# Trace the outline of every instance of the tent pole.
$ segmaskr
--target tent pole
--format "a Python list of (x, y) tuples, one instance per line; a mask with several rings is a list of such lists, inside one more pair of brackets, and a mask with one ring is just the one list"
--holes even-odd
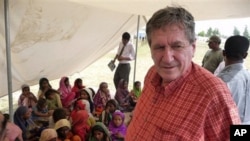
[(13, 106), (12, 89), (12, 81), (11, 64), (11, 58), (10, 41), (10, 37), (9, 32), (10, 34), (9, 27), (9, 0), (4, 0), (4, 10), (5, 26), (5, 32), (6, 48), (6, 55), (7, 67), (7, 71), (8, 87), (8, 92), (9, 106), (9, 110), (10, 120), (13, 121)]
[(138, 15), (137, 29), (137, 31), (136, 38), (137, 36), (136, 41), (135, 55), (134, 69), (133, 83), (133, 85), (134, 85), (136, 74), (137, 59), (137, 55), (138, 45), (139, 34), (140, 22), (140, 15)]

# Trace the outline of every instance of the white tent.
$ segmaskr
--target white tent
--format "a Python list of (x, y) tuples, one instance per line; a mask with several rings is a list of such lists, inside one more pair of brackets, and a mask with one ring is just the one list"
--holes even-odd
[[(145, 19), (140, 23), (144, 26), (147, 19), (157, 10), (166, 6), (181, 6), (189, 10), (194, 16), (196, 20), (223, 19), (245, 17), (250, 17), (250, 0), (9, 0), (9, 22), (10, 36), (11, 58), (12, 82), (12, 91), (18, 90), (21, 84), (26, 83), (32, 85), (37, 84), (39, 79), (44, 76), (50, 79), (55, 79), (81, 71), (95, 61), (112, 49), (117, 46), (121, 38), (121, 34), (126, 31), (134, 33), (137, 27), (137, 19), (138, 15), (142, 15)], [(5, 35), (4, 16), (4, 0), (0, 0), (0, 7), (0, 79), (2, 82), (0, 86), (0, 97), (8, 94)]]

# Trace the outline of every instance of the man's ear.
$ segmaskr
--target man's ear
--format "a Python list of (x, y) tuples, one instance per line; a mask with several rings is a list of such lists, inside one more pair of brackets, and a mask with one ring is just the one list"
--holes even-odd
[(226, 56), (226, 53), (224, 49), (222, 52), (223, 57), (224, 56)]
[(245, 59), (247, 57), (248, 53), (244, 53), (243, 58)]

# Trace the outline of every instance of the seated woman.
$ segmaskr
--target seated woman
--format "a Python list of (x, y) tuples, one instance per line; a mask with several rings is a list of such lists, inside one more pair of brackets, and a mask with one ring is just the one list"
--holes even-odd
[(100, 115), (100, 114), (105, 108), (105, 104), (106, 106), (107, 101), (111, 99), (110, 93), (108, 88), (108, 84), (106, 82), (102, 82), (101, 84), (100, 82), (99, 88), (93, 100), (94, 101), (94, 105), (97, 116)]
[(37, 95), (38, 99), (43, 98), (45, 98), (45, 93), (48, 89), (52, 89), (52, 86), (50, 84), (48, 79), (44, 77), (40, 79), (39, 82), (39, 87), (38, 94)]
[(18, 126), (19, 126), (22, 131), (22, 136), (24, 141), (31, 141), (36, 140), (39, 135), (40, 131), (40, 130), (36, 124), (30, 119), (31, 114), (30, 110), (26, 107), (25, 106), (22, 106), (18, 107), (14, 114), (14, 123)]
[(77, 78), (74, 83), (74, 85), (72, 89), (72, 92), (75, 92), (76, 96), (75, 94), (75, 98), (78, 98), (80, 96), (78, 94), (79, 90), (85, 88), (85, 86), (84, 86), (81, 78)]
[(56, 90), (52, 89), (48, 89), (45, 93), (46, 103), (47, 101), (48, 110), (55, 110), (57, 108), (62, 108), (61, 100), (57, 98), (58, 92)]
[(31, 109), (32, 109), (32, 107), (36, 105), (37, 101), (37, 99), (33, 93), (31, 92), (30, 91), (30, 87), (26, 84), (25, 84), (21, 86), (22, 92), (22, 93), (19, 98), (18, 101), (18, 106), (25, 106)]
[(115, 99), (116, 99), (119, 105), (119, 109), (124, 112), (131, 112), (133, 110), (133, 106), (130, 105), (130, 100), (129, 102), (130, 97), (128, 89), (128, 83), (123, 79), (122, 78), (119, 82), (117, 90), (115, 95)]
[(59, 91), (62, 104), (64, 108), (70, 108), (71, 104), (75, 98), (75, 92), (72, 92), (72, 88), (70, 84), (69, 79), (68, 77), (62, 77), (60, 81), (59, 87), (58, 91)]

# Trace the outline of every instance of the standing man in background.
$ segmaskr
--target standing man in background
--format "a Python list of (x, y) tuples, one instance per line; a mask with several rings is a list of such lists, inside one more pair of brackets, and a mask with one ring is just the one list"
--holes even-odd
[(194, 17), (186, 9), (179, 7), (167, 7), (154, 13), (146, 26), (147, 39), (150, 47), (151, 54), (154, 64), (149, 70), (144, 80), (144, 86), (140, 97), (133, 112), (133, 117), (128, 127), (125, 141), (229, 141), (230, 135), (230, 125), (235, 124), (241, 124), (236, 105), (229, 90), (224, 82), (200, 66), (192, 62), (196, 46), (195, 27)]
[(225, 57), (225, 67), (218, 75), (219, 79), (220, 78), (226, 83), (230, 90), (238, 108), (240, 117), (243, 124), (250, 124), (250, 74), (248, 70), (244, 69), (243, 64), (244, 59), (247, 57), (248, 53), (247, 54), (249, 47), (249, 41), (246, 37), (237, 35), (229, 37), (225, 43), (223, 54)]
[(129, 43), (130, 38), (130, 34), (128, 32), (124, 32), (122, 36), (122, 41), (119, 45), (118, 52), (117, 50), (117, 55), (115, 57), (113, 61), (115, 62), (116, 59), (118, 59), (119, 63), (114, 75), (114, 79), (113, 79), (116, 90), (118, 87), (119, 82), (122, 78), (123, 79), (129, 83), (129, 76), (131, 68), (130, 63), (130, 61), (134, 60), (135, 54), (135, 52), (133, 44), (130, 41)]
[(214, 35), (212, 36), (211, 36), (207, 42), (208, 42), (208, 47), (209, 45), (210, 50), (207, 51), (202, 61), (202, 67), (203, 67), (212, 73), (214, 73), (214, 72), (219, 65), (223, 60), (222, 49), (218, 46), (220, 46), (221, 40), (218, 36)]

